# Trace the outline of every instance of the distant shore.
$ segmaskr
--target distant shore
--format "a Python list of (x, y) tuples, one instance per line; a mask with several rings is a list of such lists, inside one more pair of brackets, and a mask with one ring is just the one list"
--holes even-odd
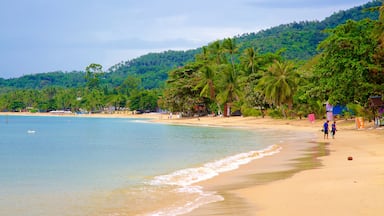
[[(364, 129), (356, 129), (354, 120), (337, 120), (337, 126), (338, 130), (335, 138), (324, 139), (321, 129), (324, 120), (317, 120), (312, 123), (306, 119), (284, 120), (277, 120), (269, 118), (241, 117), (228, 117), (174, 118), (164, 114), (146, 114), (134, 115), (126, 114), (84, 114), (79, 116), (84, 117), (131, 118), (149, 118), (153, 122), (165, 124), (172, 124), (228, 127), (250, 129), (261, 129), (294, 130), (304, 133), (313, 133), (315, 137), (312, 143), (292, 143), (282, 144), (283, 149), (280, 153), (254, 161), (241, 167), (237, 170), (223, 174), (200, 184), (206, 190), (216, 191), (226, 199), (222, 202), (213, 203), (200, 207), (186, 215), (260, 215), (267, 216), (274, 215), (361, 215), (380, 216), (384, 211), (384, 127), (376, 128), (372, 122), (365, 122)], [(49, 113), (0, 113), (0, 115), (6, 115), (53, 116)]]
[(160, 118), (160, 117), (165, 114), (154, 113), (134, 114), (131, 112), (126, 112), (105, 113), (86, 113), (82, 114), (72, 113), (50, 112), (38, 112), (34, 113), (28, 112), (0, 112), (0, 116), (47, 116), (68, 117), (86, 117), (107, 118)]

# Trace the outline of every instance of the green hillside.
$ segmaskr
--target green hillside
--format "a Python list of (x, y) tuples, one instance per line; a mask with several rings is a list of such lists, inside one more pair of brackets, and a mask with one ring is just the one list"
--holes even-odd
[(282, 56), (288, 59), (295, 60), (306, 60), (311, 58), (318, 53), (317, 47), (320, 42), (324, 40), (327, 36), (324, 32), (325, 29), (332, 28), (344, 23), (348, 20), (353, 20), (358, 21), (367, 18), (374, 20), (377, 20), (378, 16), (378, 11), (370, 12), (365, 9), (381, 5), (381, 1), (374, 1), (361, 6), (355, 7), (345, 11), (340, 11), (321, 21), (304, 21), (281, 25), (255, 33), (245, 34), (236, 38), (240, 52), (249, 47), (254, 47), (261, 53), (276, 52), (279, 50), (283, 49)]
[[(378, 12), (368, 12), (363, 9), (381, 5), (381, 1), (377, 0), (345, 11), (340, 11), (321, 21), (305, 21), (282, 25), (268, 29), (255, 33), (248, 33), (235, 37), (235, 40), (240, 52), (250, 47), (255, 48), (260, 53), (283, 51), (282, 56), (287, 59), (302, 60), (306, 60), (311, 58), (318, 53), (317, 48), (318, 44), (327, 37), (323, 30), (329, 28), (333, 28), (338, 25), (344, 23), (349, 19), (356, 20), (360, 20), (366, 18), (377, 20)], [(150, 53), (131, 60), (119, 63), (106, 70), (106, 72), (100, 82), (105, 86), (113, 88), (121, 85), (128, 76), (131, 75), (141, 79), (141, 87), (148, 89), (157, 88), (163, 86), (170, 70), (174, 69), (194, 60), (194, 56), (201, 51), (201, 48), (185, 51), (168, 51), (160, 53)], [(26, 75), (19, 78), (5, 79), (0, 79), (0, 93), (12, 89), (41, 89), (50, 86), (54, 86), (70, 88), (83, 86), (85, 85), (84, 72), (65, 72), (60, 71), (30, 75)]]
[(138, 58), (121, 63), (115, 65), (108, 69), (108, 71), (105, 76), (104, 82), (108, 83), (113, 86), (117, 86), (121, 84), (129, 74), (138, 77), (142, 80), (142, 87), (146, 89), (151, 89), (161, 87), (166, 79), (169, 71), (178, 67), (182, 66), (186, 63), (194, 60), (194, 56), (199, 52), (199, 48), (194, 50), (182, 51), (168, 51), (160, 53), (150, 53), (142, 56)]

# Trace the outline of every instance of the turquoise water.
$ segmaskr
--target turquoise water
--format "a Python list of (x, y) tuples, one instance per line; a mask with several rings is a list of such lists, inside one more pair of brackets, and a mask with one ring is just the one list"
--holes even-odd
[(180, 214), (206, 203), (222, 200), (217, 194), (205, 192), (192, 184), (235, 168), (239, 165), (270, 153), (275, 153), (276, 149), (264, 150), (268, 147), (283, 140), (291, 139), (297, 136), (291, 132), (281, 132), (277, 138), (274, 131), (256, 131), (211, 127), (177, 126), (149, 123), (142, 119), (85, 118), (75, 117), (42, 117), (0, 116), (0, 206), (0, 215), (133, 215), (140, 214), (157, 215)]

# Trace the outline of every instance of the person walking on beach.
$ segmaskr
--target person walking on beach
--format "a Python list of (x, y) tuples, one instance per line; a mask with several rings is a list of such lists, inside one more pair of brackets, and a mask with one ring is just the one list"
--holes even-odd
[(333, 139), (334, 139), (335, 133), (337, 129), (336, 128), (336, 123), (335, 120), (331, 126), (331, 134)]
[(329, 120), (328, 120), (324, 123), (323, 127), (324, 135), (324, 139), (327, 138), (328, 139), (329, 125)]

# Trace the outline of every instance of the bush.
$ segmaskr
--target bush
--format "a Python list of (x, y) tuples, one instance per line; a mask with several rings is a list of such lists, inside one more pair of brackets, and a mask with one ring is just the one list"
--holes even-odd
[(345, 120), (351, 119), (352, 115), (352, 113), (348, 111), (344, 111), (343, 113)]
[(362, 106), (357, 104), (355, 104), (349, 103), (351, 104), (347, 104), (347, 109), (352, 115), (359, 116), (364, 116), (365, 114), (365, 112)]
[(268, 109), (267, 111), (267, 115), (268, 115), (273, 118), (282, 118), (283, 116), (280, 110), (276, 109)]
[(28, 110), (32, 113), (36, 113), (40, 110), (36, 109), (35, 109)]
[(247, 117), (248, 116), (252, 116), (257, 117), (262, 115), (261, 110), (256, 109), (252, 108), (246, 107), (243, 106), (241, 110), (241, 111), (243, 115), (243, 116)]

